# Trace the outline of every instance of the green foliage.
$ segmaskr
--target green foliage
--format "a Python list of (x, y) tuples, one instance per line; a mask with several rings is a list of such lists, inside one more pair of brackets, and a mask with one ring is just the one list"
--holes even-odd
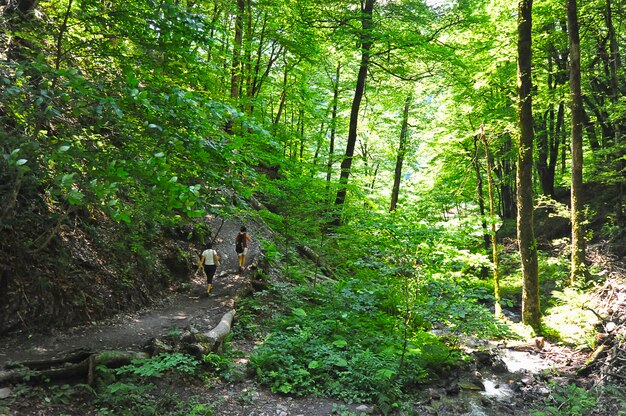
[[(375, 288), (368, 290), (362, 287), (359, 281), (355, 280), (344, 285), (308, 291), (304, 296), (309, 299), (284, 297), (280, 303), (289, 302), (291, 312), (275, 321), (273, 331), (255, 351), (251, 359), (251, 365), (255, 370), (260, 381), (270, 386), (273, 391), (301, 395), (328, 395), (351, 401), (396, 400), (403, 389), (421, 382), (437, 371), (442, 370), (455, 362), (455, 355), (435, 337), (420, 330), (411, 331), (409, 346), (404, 358), (404, 367), (400, 366), (402, 351), (402, 332), (394, 329), (393, 318), (380, 311)], [(318, 306), (311, 307), (311, 300)]]
[(149, 358), (134, 360), (131, 364), (115, 369), (103, 367), (98, 368), (99, 382), (96, 390), (97, 396), (95, 403), (98, 407), (99, 414), (108, 415), (152, 415), (156, 414), (187, 415), (191, 414), (198, 415), (212, 416), (213, 412), (209, 405), (178, 400), (176, 395), (164, 393), (162, 386), (158, 388), (156, 383), (159, 379), (164, 378), (172, 379), (181, 376), (200, 376), (200, 363), (193, 357), (180, 353), (166, 354), (162, 353)]
[(67, 384), (63, 384), (61, 385), (51, 385), (48, 390), (49, 395), (45, 399), (46, 402), (61, 404), (70, 404), (74, 397), (84, 392), (91, 394), (95, 393), (91, 386), (84, 384), (71, 385)]
[(584, 416), (590, 414), (591, 411), (596, 408), (597, 398), (594, 392), (581, 388), (573, 384), (564, 386), (554, 385), (546, 404), (541, 411), (534, 412), (532, 416)]
[(572, 288), (566, 288), (562, 291), (554, 291), (552, 294), (552, 299), (554, 306), (548, 308), (542, 322), (547, 334), (564, 343), (581, 348), (593, 348), (595, 345), (596, 326), (599, 322), (598, 318), (589, 307), (591, 299), (588, 293)]
[(493, 302), (493, 296), (485, 287), (462, 281), (457, 283), (438, 280), (430, 280), (423, 285), (419, 297), (422, 303), (416, 305), (415, 315), (421, 317), (423, 322), (427, 322), (431, 325), (443, 326), (457, 332), (474, 335), (483, 338), (501, 338), (513, 336), (507, 326), (495, 319), (490, 311), (484, 306)]
[(199, 362), (191, 356), (180, 353), (173, 353), (169, 354), (161, 353), (147, 359), (143, 359), (133, 360), (132, 364), (121, 367), (115, 371), (119, 374), (129, 374), (144, 377), (161, 377), (166, 372), (174, 371), (190, 375), (195, 373)]
[(124, 382), (115, 382), (106, 386), (99, 392), (97, 402), (101, 406), (98, 410), (101, 414), (106, 415), (154, 415), (157, 411), (157, 401), (154, 396), (150, 393), (154, 391), (156, 387), (154, 384), (140, 385)]

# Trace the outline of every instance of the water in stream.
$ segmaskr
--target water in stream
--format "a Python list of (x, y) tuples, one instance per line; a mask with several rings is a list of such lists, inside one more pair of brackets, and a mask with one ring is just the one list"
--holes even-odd
[(511, 380), (527, 374), (536, 374), (549, 367), (548, 363), (537, 356), (524, 351), (507, 350), (500, 352), (499, 357), (506, 367), (506, 371), (500, 374), (483, 374), (482, 383), (485, 389), (477, 393), (468, 395), (469, 412), (465, 414), (468, 416), (502, 416), (502, 409), (493, 404), (499, 404), (514, 405), (517, 392), (515, 383), (511, 383)]

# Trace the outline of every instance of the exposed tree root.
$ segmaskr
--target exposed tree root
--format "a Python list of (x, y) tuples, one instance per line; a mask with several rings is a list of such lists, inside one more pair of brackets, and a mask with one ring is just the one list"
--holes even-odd
[(0, 371), (0, 384), (35, 381), (84, 378), (89, 384), (93, 384), (95, 380), (96, 368), (103, 365), (110, 368), (116, 368), (128, 364), (137, 359), (148, 358), (152, 355), (164, 352), (183, 352), (198, 356), (213, 352), (219, 352), (224, 339), (230, 332), (236, 310), (229, 310), (221, 319), (217, 326), (205, 333), (201, 333), (190, 330), (186, 330), (180, 338), (168, 337), (161, 339), (154, 338), (147, 343), (145, 348), (147, 352), (127, 351), (104, 351), (96, 352), (84, 349), (71, 351), (63, 355), (44, 360), (19, 362), (7, 364), (4, 369)]

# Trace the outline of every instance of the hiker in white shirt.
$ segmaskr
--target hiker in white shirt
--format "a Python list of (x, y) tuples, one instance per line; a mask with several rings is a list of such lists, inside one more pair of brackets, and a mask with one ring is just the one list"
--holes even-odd
[(217, 251), (212, 248), (212, 243), (207, 243), (207, 249), (202, 252), (202, 255), (199, 263), (197, 273), (203, 266), (207, 279), (207, 294), (210, 294), (212, 287), (212, 283), (217, 267), (220, 263), (220, 257), (217, 252)]

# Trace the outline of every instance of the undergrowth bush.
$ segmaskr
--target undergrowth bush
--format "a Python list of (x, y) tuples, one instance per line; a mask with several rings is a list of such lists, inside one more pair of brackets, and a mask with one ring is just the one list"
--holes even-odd
[(403, 352), (403, 333), (396, 318), (381, 311), (377, 288), (366, 289), (357, 281), (348, 281), (338, 285), (307, 290), (306, 296), (295, 298), (283, 290), (284, 299), (290, 299), (290, 312), (276, 319), (273, 324), (272, 331), (263, 344), (256, 348), (250, 363), (260, 381), (270, 386), (273, 391), (303, 396), (308, 395), (332, 396), (351, 402), (355, 401), (390, 402), (397, 399), (404, 390), (426, 380), (437, 372), (455, 364), (458, 356), (434, 336), (421, 330), (412, 330), (408, 333), (407, 348)]
[(200, 364), (194, 357), (179, 353), (172, 354), (158, 354), (150, 358), (133, 360), (131, 364), (116, 369), (112, 369), (102, 366), (98, 367), (99, 382), (96, 389), (97, 397), (95, 403), (98, 408), (98, 414), (105, 415), (153, 415), (157, 414), (180, 415), (194, 415), (213, 416), (210, 406), (199, 403), (190, 403), (177, 399), (175, 395), (167, 394), (157, 385), (162, 378), (174, 379), (178, 377), (186, 377), (202, 375)]

